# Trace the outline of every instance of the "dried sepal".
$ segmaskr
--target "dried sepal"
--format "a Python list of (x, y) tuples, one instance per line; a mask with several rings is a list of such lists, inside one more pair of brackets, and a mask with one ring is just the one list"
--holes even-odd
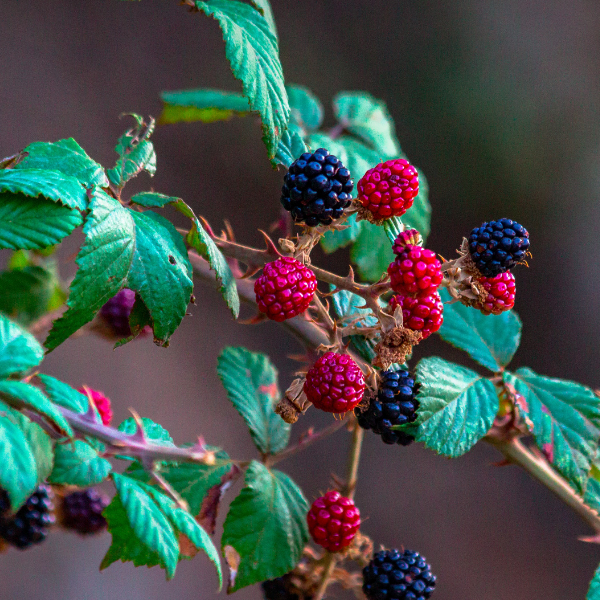
[(402, 364), (406, 361), (406, 357), (412, 352), (413, 346), (419, 343), (422, 338), (421, 332), (401, 327), (396, 327), (383, 333), (380, 341), (375, 347), (376, 357), (373, 362), (374, 366), (378, 366), (384, 369), (388, 369), (394, 363)]
[(275, 412), (280, 415), (285, 422), (291, 424), (297, 422), (299, 416), (305, 412), (310, 407), (311, 403), (307, 398), (303, 390), (305, 377), (301, 377), (294, 380), (286, 391), (284, 395), (275, 406)]

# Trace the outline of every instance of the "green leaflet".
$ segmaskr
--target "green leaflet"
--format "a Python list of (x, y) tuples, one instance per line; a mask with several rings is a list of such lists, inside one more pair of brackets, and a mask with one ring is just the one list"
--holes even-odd
[(546, 456), (551, 464), (563, 475), (579, 494), (584, 495), (586, 482), (597, 450), (600, 436), (600, 408), (597, 397), (591, 389), (574, 382), (542, 376), (527, 368), (520, 368), (514, 373), (504, 372), (504, 382), (511, 393), (516, 393), (515, 405), (533, 434), (537, 445)]
[[(51, 376), (43, 374), (38, 374), (38, 377), (42, 382), (48, 395), (53, 402), (76, 413), (83, 414), (87, 413), (89, 409), (89, 401), (87, 397), (67, 384)], [(99, 415), (97, 415), (97, 420), (100, 421)]]
[(227, 547), (232, 547), (241, 559), (237, 573), (230, 581), (228, 592), (232, 592), (251, 584), (281, 576), (290, 571), (300, 560), (304, 546), (308, 540), (306, 521), (307, 502), (296, 484), (286, 474), (272, 470), (253, 460), (246, 473), (245, 486), (231, 504), (224, 526), (222, 544), (227, 558)]
[(10, 169), (8, 170), (0, 170), (0, 192), (11, 192), (15, 194), (22, 194), (28, 197), (44, 197), (74, 209), (85, 210), (87, 206), (87, 198), (85, 190), (77, 179), (73, 176), (54, 170), (30, 169)]
[(598, 567), (594, 574), (593, 578), (591, 582), (586, 598), (586, 600), (600, 600), (600, 567)]
[(49, 200), (29, 198), (21, 194), (5, 193), (0, 194), (0, 248), (15, 249), (43, 249), (58, 243), (82, 223), (82, 218), (79, 212)]
[[(318, 98), (307, 88), (303, 86), (288, 84), (286, 88), (288, 95), (291, 112), (291, 118), (293, 122), (305, 132), (311, 132), (316, 130), (322, 125), (324, 110), (322, 104)], [(299, 154), (293, 157), (298, 158)]]
[(19, 381), (0, 380), (0, 399), (12, 406), (19, 409), (26, 408), (44, 417), (60, 431), (64, 435), (71, 437), (74, 435), (73, 430), (62, 414), (46, 396), (37, 388), (27, 383)]
[(32, 335), (11, 321), (4, 315), (0, 314), (0, 378), (13, 374), (23, 372), (38, 365), (41, 361), (43, 357), (43, 349)]
[[(477, 309), (465, 306), (459, 302), (451, 304), (446, 303), (444, 307), (443, 324), (438, 333), (444, 340), (468, 353), (475, 361), (496, 373), (509, 364), (520, 344), (522, 324), (517, 314), (512, 311), (505, 312), (499, 315), (484, 315)], [(440, 294), (444, 303), (452, 299), (447, 290), (442, 289)]]
[(287, 168), (302, 154), (308, 150), (301, 134), (298, 130), (296, 125), (292, 124), (284, 133), (277, 147), (277, 151), (271, 162), (274, 167), (281, 165)]
[(358, 272), (361, 278), (367, 281), (378, 281), (385, 274), (390, 263), (394, 260), (395, 256), (392, 251), (392, 245), (389, 240), (383, 227), (379, 227), (363, 220), (361, 230), (351, 249), (350, 255), (352, 261), (356, 264)]
[(87, 443), (81, 440), (74, 441), (56, 445), (54, 467), (48, 479), (51, 483), (63, 485), (72, 485), (80, 487), (87, 487), (95, 485), (107, 478), (112, 469), (111, 463), (104, 458), (100, 457), (97, 451)]
[(393, 121), (387, 110), (385, 103), (364, 92), (341, 92), (335, 96), (333, 102), (334, 112), (337, 119), (349, 131), (365, 141), (374, 149), (387, 159), (401, 157), (401, 149), (395, 134), (395, 129)]
[(275, 22), (273, 13), (270, 4), (269, 0), (251, 0), (253, 5), (262, 13), (266, 20), (272, 33), (277, 40), (278, 35)]
[(236, 0), (213, 0), (206, 2), (197, 0), (195, 4), (198, 9), (217, 20), (221, 28), (226, 48), (226, 55), (230, 63), (234, 76), (242, 82), (244, 95), (248, 98), (251, 109), (260, 112), (263, 129), (263, 137), (270, 159), (276, 154), (278, 142), (288, 126), (290, 112), (279, 55), (278, 42), (266, 17), (253, 7)]
[(15, 170), (22, 169), (42, 169), (58, 171), (66, 175), (74, 177), (87, 188), (94, 186), (107, 187), (109, 182), (101, 165), (91, 159), (74, 139), (70, 138), (51, 143), (45, 142), (35, 142), (26, 147), (21, 153), (24, 158), (14, 167)]
[(332, 231), (327, 231), (321, 239), (321, 246), (326, 253), (330, 253), (347, 246), (351, 243), (355, 241), (361, 232), (365, 222), (361, 221), (357, 222), (355, 213), (346, 220), (347, 229)]
[[(174, 446), (173, 440), (168, 431), (159, 424), (144, 416), (141, 420), (146, 438), (153, 443), (159, 445)], [(138, 429), (136, 421), (131, 417), (121, 423), (118, 428), (119, 431), (128, 435), (134, 435)]]
[(290, 425), (284, 422), (273, 410), (280, 397), (277, 381), (277, 371), (265, 354), (254, 353), (244, 348), (226, 347), (219, 356), (217, 370), (219, 377), (225, 388), (229, 398), (248, 426), (253, 440), (259, 451), (265, 454), (274, 454), (284, 449), (288, 444), (290, 433)]
[(189, 90), (162, 92), (161, 97), (164, 104), (162, 113), (159, 119), (160, 124), (171, 124), (181, 122), (192, 122), (199, 121), (207, 123), (229, 119), (236, 115), (243, 116), (250, 112), (250, 106), (247, 98), (241, 94), (214, 89), (203, 88)]
[(441, 454), (451, 457), (457, 457), (465, 453), (488, 432), (492, 425), (499, 408), (499, 400), (493, 384), (473, 371), (436, 357), (422, 359), (417, 366), (417, 381), (421, 386), (418, 393), (419, 406), (416, 421), (409, 426), (410, 432), (415, 434), (417, 440), (423, 442), (430, 448)]
[(148, 208), (156, 208), (163, 207), (171, 203), (175, 204), (182, 201), (180, 198), (167, 196), (156, 192), (142, 192), (131, 197), (131, 202), (138, 205)]

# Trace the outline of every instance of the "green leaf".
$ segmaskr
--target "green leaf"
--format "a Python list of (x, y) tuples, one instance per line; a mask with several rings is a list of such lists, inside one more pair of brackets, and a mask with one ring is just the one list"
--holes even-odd
[[(509, 364), (520, 344), (522, 324), (516, 313), (508, 311), (498, 315), (484, 315), (478, 310), (472, 307), (468, 307), (459, 302), (444, 305), (443, 323), (439, 333), (442, 338), (454, 346), (466, 351), (475, 361), (496, 373)], [(442, 289), (440, 293), (443, 301), (447, 302), (452, 299), (447, 290)]]
[(38, 169), (55, 170), (74, 177), (87, 188), (94, 186), (108, 187), (108, 180), (101, 165), (91, 159), (74, 139), (70, 138), (53, 143), (45, 142), (35, 142), (26, 147), (21, 154), (25, 157), (13, 169)]
[(89, 401), (86, 395), (81, 393), (62, 381), (48, 375), (38, 373), (37, 377), (41, 380), (50, 399), (56, 404), (79, 414), (84, 414), (88, 412), (89, 406)]
[(277, 371), (265, 354), (255, 353), (240, 347), (226, 347), (219, 356), (217, 370), (219, 377), (227, 392), (228, 397), (247, 424), (256, 447), (264, 454), (274, 454), (284, 449), (288, 444), (290, 433), (290, 425), (284, 422), (274, 411), (274, 407), (281, 397), (277, 382)]
[(383, 222), (383, 227), (389, 242), (393, 245), (398, 235), (405, 229), (402, 221), (400, 217), (391, 217)]
[(199, 89), (165, 92), (161, 92), (161, 98), (164, 102), (163, 111), (159, 119), (160, 124), (170, 124), (182, 122), (194, 122), (199, 121), (207, 123), (229, 119), (236, 115), (243, 116), (250, 113), (250, 106), (247, 98), (241, 94), (220, 90), (203, 88)]
[(574, 382), (541, 376), (528, 368), (520, 368), (514, 373), (504, 372), (504, 381), (510, 392), (517, 395), (515, 404), (533, 435), (538, 446), (554, 466), (569, 482), (579, 494), (583, 494), (590, 469), (596, 453), (600, 436), (600, 404), (597, 397), (591, 389)]
[(352, 214), (346, 221), (345, 224), (349, 226), (344, 230), (327, 231), (321, 239), (321, 246), (326, 253), (330, 253), (346, 246), (355, 241), (361, 232), (365, 221), (356, 221), (356, 214)]
[(9, 271), (0, 272), (0, 311), (24, 325), (28, 325), (40, 317), (48, 311), (54, 297), (58, 283), (55, 273), (47, 269), (37, 266), (25, 266), (25, 267)]
[(104, 304), (116, 294), (125, 285), (135, 252), (136, 227), (131, 211), (125, 208), (116, 200), (101, 190), (97, 190), (90, 203), (90, 211), (83, 229), (85, 241), (76, 259), (78, 269), (71, 286), (67, 304), (69, 308), (63, 316), (55, 321), (45, 344), (49, 350), (54, 349), (82, 326), (91, 320)]
[(41, 390), (25, 382), (17, 381), (0, 380), (0, 396), (6, 403), (19, 409), (26, 408), (45, 417), (62, 433), (70, 438), (74, 435), (73, 430), (62, 414), (45, 395)]
[(176, 203), (181, 201), (181, 199), (164, 195), (156, 192), (142, 192), (131, 197), (131, 202), (147, 208), (163, 207), (171, 203)]
[(278, 36), (275, 22), (273, 13), (270, 4), (269, 0), (251, 0), (253, 5), (262, 13), (265, 18), (273, 35), (277, 39)]
[(117, 560), (132, 561), (135, 566), (145, 565), (149, 567), (159, 565), (166, 570), (168, 580), (173, 577), (179, 557), (179, 545), (173, 528), (158, 506), (139, 483), (123, 475), (113, 474), (117, 494), (104, 512), (112, 538), (112, 543), (100, 566), (101, 571)]
[(430, 232), (431, 212), (431, 207), (428, 199), (429, 189), (428, 183), (423, 173), (417, 168), (419, 179), (419, 193), (414, 199), (413, 206), (402, 216), (402, 220), (407, 228), (412, 228), (418, 230), (423, 239), (423, 243), (425, 243)]
[[(168, 431), (159, 424), (145, 417), (141, 419), (145, 435), (148, 440), (157, 445), (174, 446), (173, 440)], [(136, 421), (130, 417), (121, 423), (118, 428), (119, 431), (128, 435), (134, 435), (138, 429)]]
[(42, 249), (58, 243), (83, 222), (81, 214), (77, 211), (48, 200), (28, 198), (22, 195), (5, 192), (0, 195), (0, 248), (15, 249)]
[(303, 549), (308, 539), (306, 520), (307, 503), (298, 486), (285, 474), (274, 470), (270, 471), (263, 465), (253, 460), (246, 473), (245, 486), (231, 504), (224, 526), (222, 541), (223, 548), (230, 546), (242, 557), (237, 574), (231, 583), (227, 592), (232, 592), (251, 584), (281, 576), (293, 569), (301, 558)]
[(268, 151), (269, 159), (276, 155), (279, 140), (288, 126), (290, 112), (279, 55), (278, 43), (268, 21), (261, 13), (251, 6), (235, 0), (213, 0), (206, 2), (195, 0), (196, 7), (208, 16), (212, 16), (220, 25), (225, 43), (227, 56), (234, 76), (242, 82), (244, 95), (249, 99), (250, 108), (259, 112), (262, 120), (263, 138)]
[(31, 169), (9, 170), (0, 170), (0, 192), (10, 192), (36, 198), (41, 196), (54, 201), (59, 202), (68, 207), (84, 211), (87, 206), (87, 198), (85, 190), (75, 177), (53, 170)]
[(334, 113), (338, 121), (343, 124), (346, 129), (363, 140), (387, 159), (401, 157), (401, 150), (395, 134), (395, 129), (393, 121), (384, 102), (376, 99), (366, 92), (340, 92), (334, 99), (333, 103)]
[(358, 273), (363, 280), (370, 281), (378, 281), (387, 270), (390, 263), (394, 260), (395, 256), (392, 251), (392, 245), (387, 236), (383, 227), (379, 227), (363, 220), (361, 230), (350, 252), (351, 259), (356, 265)]
[[(287, 85), (286, 88), (288, 95), (291, 112), (291, 117), (294, 122), (305, 131), (310, 132), (317, 130), (322, 125), (324, 110), (320, 101), (308, 88), (298, 85)], [(300, 155), (298, 154), (294, 159)]]
[(136, 126), (123, 134), (119, 139), (115, 150), (120, 156), (115, 166), (107, 171), (108, 177), (115, 186), (121, 188), (131, 179), (145, 171), (152, 176), (156, 171), (156, 156), (153, 144), (149, 140), (155, 126), (153, 118), (147, 125), (139, 115), (130, 114), (136, 121)]
[(36, 366), (40, 363), (43, 357), (43, 350), (35, 338), (30, 334), (5, 316), (0, 313), (0, 378), (16, 373), (20, 373)]
[(49, 478), (50, 483), (65, 485), (72, 485), (80, 487), (87, 487), (96, 485), (108, 477), (112, 469), (111, 463), (104, 458), (100, 457), (97, 451), (87, 443), (81, 440), (74, 441), (56, 445), (54, 468)]
[(411, 426), (416, 428), (416, 439), (441, 454), (451, 457), (456, 457), (465, 453), (488, 432), (492, 425), (499, 408), (499, 400), (493, 384), (487, 379), (481, 377), (475, 372), (437, 357), (430, 357), (420, 361), (417, 367), (417, 382), (421, 385), (418, 394), (419, 407), (417, 413), (417, 420)]
[(292, 123), (289, 128), (284, 133), (278, 145), (275, 157), (271, 160), (272, 166), (282, 165), (287, 168), (302, 154), (308, 150), (302, 136)]
[(600, 600), (600, 567), (598, 567), (594, 574), (593, 578), (591, 582), (586, 598), (586, 600)]

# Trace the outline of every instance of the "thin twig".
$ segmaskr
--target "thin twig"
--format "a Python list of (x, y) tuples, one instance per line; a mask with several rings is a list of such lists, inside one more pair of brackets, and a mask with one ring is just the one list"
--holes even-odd
[(336, 555), (332, 553), (328, 553), (326, 557), (325, 567), (323, 573), (321, 581), (314, 596), (313, 595), (313, 600), (322, 600), (324, 597), (328, 586), (331, 581), (332, 576), (335, 570), (337, 564), (337, 560)]
[(346, 483), (342, 491), (343, 495), (353, 499), (357, 483), (358, 475), (358, 470), (364, 434), (364, 429), (359, 424), (357, 420), (354, 426), (352, 440), (348, 462)]

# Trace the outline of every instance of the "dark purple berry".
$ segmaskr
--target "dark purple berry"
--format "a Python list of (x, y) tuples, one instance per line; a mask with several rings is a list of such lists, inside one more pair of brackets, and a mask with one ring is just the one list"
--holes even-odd
[(95, 489), (92, 488), (81, 491), (73, 492), (64, 498), (62, 504), (62, 521), (64, 526), (81, 534), (94, 534), (106, 528), (107, 523), (102, 513), (108, 504), (108, 498)]

